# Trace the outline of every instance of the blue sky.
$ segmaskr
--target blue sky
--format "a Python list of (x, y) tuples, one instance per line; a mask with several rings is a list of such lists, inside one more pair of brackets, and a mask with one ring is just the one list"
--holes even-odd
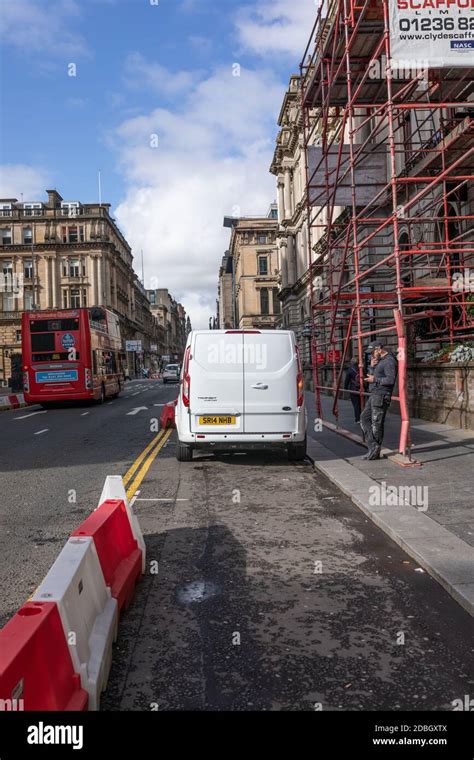
[[(97, 201), (97, 172), (101, 170), (103, 202), (108, 202), (131, 244), (137, 261), (143, 247), (146, 267), (145, 285), (168, 288), (189, 310), (195, 326), (204, 326), (215, 305), (218, 266), (229, 236), (222, 228), (223, 213), (263, 213), (276, 195), (275, 181), (268, 171), (273, 150), (279, 109), (290, 73), (296, 71), (316, 12), (313, 0), (160, 0), (156, 6), (153, 0), (0, 0), (3, 44), (2, 67), (1, 197), (14, 196), (25, 200), (44, 199), (46, 186), (56, 187), (66, 200)], [(76, 68), (76, 76), (68, 76), (72, 63)]]

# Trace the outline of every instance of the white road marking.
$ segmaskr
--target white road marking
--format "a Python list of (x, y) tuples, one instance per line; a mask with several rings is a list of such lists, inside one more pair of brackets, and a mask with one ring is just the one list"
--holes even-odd
[(132, 410), (133, 411), (128, 412), (126, 416), (133, 416), (137, 415), (140, 411), (146, 410), (149, 408), (145, 406), (142, 407), (139, 407)]
[(86, 413), (82, 413), (81, 416), (85, 416), (89, 415), (89, 412), (84, 412)]
[(140, 395), (141, 391), (139, 391), (137, 392), (132, 394), (133, 397)]
[(39, 414), (43, 414), (47, 413), (47, 410), (42, 410), (44, 411), (38, 411), (27, 414), (19, 417), (15, 417), (14, 419), (19, 420), (21, 420), (29, 418)]
[(170, 498), (137, 498), (134, 500), (138, 501), (149, 502), (180, 502), (189, 501), (189, 499), (181, 498), (176, 499)]
[(139, 490), (137, 490), (131, 500), (129, 506), (132, 507), (137, 499), (137, 498), (141, 491)]
[(39, 435), (49, 431), (49, 429), (44, 429), (39, 431), (38, 431), (33, 434), (38, 435)]
[(166, 405), (164, 404), (154, 404), (154, 407), (163, 407)]

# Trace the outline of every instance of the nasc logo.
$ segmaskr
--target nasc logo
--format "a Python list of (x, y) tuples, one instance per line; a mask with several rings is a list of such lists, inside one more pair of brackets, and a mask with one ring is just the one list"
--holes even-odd
[(465, 49), (467, 50), (470, 49), (474, 49), (474, 40), (457, 40), (455, 41), (451, 41), (450, 45), (452, 50), (453, 49), (461, 50)]

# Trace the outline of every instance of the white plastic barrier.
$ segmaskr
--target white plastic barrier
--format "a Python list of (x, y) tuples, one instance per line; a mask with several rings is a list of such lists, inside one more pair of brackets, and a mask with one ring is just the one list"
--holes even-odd
[(125, 487), (121, 476), (107, 476), (97, 509), (104, 501), (111, 499), (119, 499), (124, 501), (126, 508), (132, 532), (142, 552), (142, 573), (145, 573), (146, 565), (146, 546), (138, 519), (129, 503), (126, 493)]
[(106, 687), (112, 660), (112, 643), (117, 639), (118, 617), (117, 600), (111, 597), (110, 588), (106, 586), (93, 538), (85, 537), (69, 539), (45, 578), (33, 596), (31, 601), (53, 601), (57, 603), (66, 639), (70, 650), (74, 668), (80, 675), (82, 687), (89, 693), (89, 710), (99, 710), (100, 694)]

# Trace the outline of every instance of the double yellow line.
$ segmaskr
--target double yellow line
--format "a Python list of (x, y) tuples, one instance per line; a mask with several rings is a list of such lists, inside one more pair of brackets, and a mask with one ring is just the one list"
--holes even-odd
[(152, 463), (171, 435), (173, 431), (172, 429), (166, 429), (160, 431), (144, 450), (137, 458), (125, 475), (123, 479), (126, 490), (127, 496), (129, 500), (133, 497), (140, 486)]

